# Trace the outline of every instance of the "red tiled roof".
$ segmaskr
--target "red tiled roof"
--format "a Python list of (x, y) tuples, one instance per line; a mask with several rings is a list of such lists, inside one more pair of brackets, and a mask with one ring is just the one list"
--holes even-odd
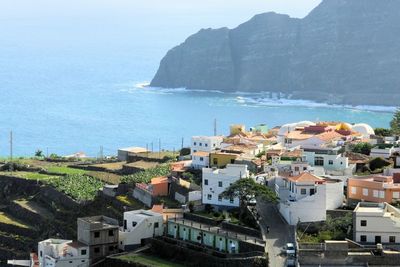
[(291, 181), (294, 182), (309, 182), (320, 183), (326, 181), (323, 179), (318, 177), (311, 174), (307, 172), (305, 172), (297, 176), (287, 178)]

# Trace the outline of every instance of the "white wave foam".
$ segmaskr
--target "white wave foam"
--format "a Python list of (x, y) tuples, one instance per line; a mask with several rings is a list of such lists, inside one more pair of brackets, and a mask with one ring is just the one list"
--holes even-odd
[(363, 111), (386, 112), (394, 112), (396, 109), (396, 107), (384, 106), (359, 105), (355, 106), (347, 105), (342, 105), (322, 103), (317, 102), (309, 100), (300, 100), (280, 98), (280, 99), (274, 97), (272, 98), (264, 98), (244, 97), (236, 97), (236, 102), (242, 104), (262, 106), (269, 106), (273, 107), (286, 106), (305, 107), (314, 108), (344, 108), (356, 111)]

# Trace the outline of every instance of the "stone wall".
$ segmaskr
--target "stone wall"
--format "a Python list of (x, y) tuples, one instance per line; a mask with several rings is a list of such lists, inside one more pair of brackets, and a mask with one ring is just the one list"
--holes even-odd
[(247, 227), (229, 223), (230, 222), (223, 221), (221, 224), (221, 228), (225, 230), (231, 231), (259, 238), (262, 238), (261, 232), (255, 229)]
[(215, 226), (219, 225), (222, 221), (218, 221), (207, 217), (191, 213), (184, 213), (184, 218), (190, 220), (200, 223), (210, 225)]

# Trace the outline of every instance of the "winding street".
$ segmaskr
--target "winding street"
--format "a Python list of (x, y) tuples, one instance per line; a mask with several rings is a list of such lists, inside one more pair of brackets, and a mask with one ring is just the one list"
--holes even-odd
[[(277, 209), (275, 204), (267, 203), (259, 200), (256, 207), (259, 214), (261, 216), (259, 220), (264, 239), (266, 242), (266, 251), (269, 256), (269, 262), (271, 267), (281, 267), (286, 266), (286, 256), (284, 252), (284, 246), (288, 243), (294, 243), (294, 227), (287, 224), (284, 220), (280, 215)], [(270, 229), (269, 233), (267, 233), (267, 229), (268, 225)]]

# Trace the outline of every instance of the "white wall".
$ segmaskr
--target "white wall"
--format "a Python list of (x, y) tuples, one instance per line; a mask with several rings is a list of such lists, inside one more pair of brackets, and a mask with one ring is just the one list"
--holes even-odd
[[(232, 164), (228, 164), (225, 169), (221, 169), (203, 168), (202, 195), (202, 204), (208, 204), (222, 206), (238, 207), (240, 203), (238, 198), (234, 198), (232, 203), (229, 198), (228, 200), (223, 198), (219, 200), (218, 196), (227, 188), (233, 183), (239, 179), (249, 176), (249, 172), (247, 169), (247, 165)], [(209, 200), (209, 194), (212, 197)]]
[[(389, 236), (396, 236), (396, 243), (399, 244), (400, 242), (400, 225), (398, 221), (397, 223), (390, 218), (390, 216), (383, 217), (383, 213), (379, 214), (368, 213), (362, 212), (355, 212), (356, 215), (355, 218), (354, 226), (356, 230), (355, 241), (357, 242), (361, 242), (361, 235), (365, 235), (367, 238), (366, 242), (371, 243), (375, 243), (375, 236), (381, 236), (381, 243), (389, 243)], [(361, 226), (361, 220), (367, 220), (367, 226)]]
[[(315, 158), (318, 157), (322, 157), (324, 160), (324, 164), (322, 167), (327, 170), (345, 171), (349, 166), (348, 159), (347, 157), (344, 157), (339, 154), (340, 155), (335, 155), (317, 154), (314, 152), (304, 151), (304, 155), (306, 159), (306, 160), (311, 166), (315, 166)], [(332, 164), (328, 164), (331, 163), (328, 161), (332, 161)]]
[[(140, 245), (142, 239), (150, 238), (154, 236), (159, 236), (163, 234), (163, 218), (162, 214), (154, 213), (155, 212), (140, 210), (142, 211), (126, 212), (124, 214), (124, 224), (126, 219), (127, 230), (119, 231), (119, 245), (120, 249), (125, 249), (125, 246), (134, 245)], [(150, 214), (144, 218), (140, 213)], [(133, 226), (132, 222), (136, 222), (136, 226)], [(155, 224), (158, 223), (158, 227), (156, 229)]]
[(205, 167), (209, 167), (209, 156), (201, 156), (203, 157), (193, 155), (192, 158), (192, 167), (196, 169), (201, 169)]
[(206, 152), (210, 152), (220, 147), (223, 140), (223, 136), (193, 136), (191, 140), (191, 151), (192, 155), (195, 152), (201, 151)]

